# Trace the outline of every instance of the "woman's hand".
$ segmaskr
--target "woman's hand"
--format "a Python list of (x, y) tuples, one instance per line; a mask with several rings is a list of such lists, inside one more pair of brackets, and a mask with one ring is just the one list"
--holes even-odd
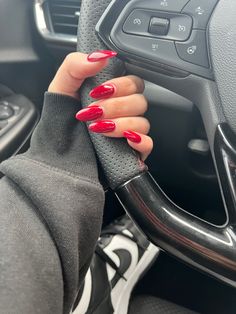
[[(142, 160), (146, 159), (150, 153), (153, 147), (152, 139), (147, 135), (150, 129), (150, 125), (147, 119), (141, 116), (147, 111), (147, 102), (143, 94), (144, 88), (144, 84), (143, 80), (135, 76), (127, 76), (111, 80), (97, 87), (90, 92), (90, 95), (95, 101), (86, 108), (81, 110), (77, 113), (76, 118), (81, 121), (91, 121), (89, 128), (91, 132), (101, 133), (105, 136), (114, 137), (123, 137), (127, 138), (128, 144), (134, 149), (140, 153)], [(68, 55), (59, 69), (54, 79), (49, 87), (49, 92), (64, 94), (77, 98), (79, 98), (78, 90), (86, 78), (94, 76), (106, 67), (109, 58), (116, 56), (116, 52), (106, 51), (101, 51), (90, 54), (89, 56), (81, 53), (73, 53)]]

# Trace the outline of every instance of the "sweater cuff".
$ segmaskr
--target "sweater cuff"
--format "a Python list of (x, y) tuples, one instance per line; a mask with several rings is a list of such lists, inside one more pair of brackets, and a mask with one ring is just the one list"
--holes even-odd
[(78, 104), (81, 108), (80, 101), (73, 97), (68, 95), (57, 93), (49, 92), (45, 92), (44, 95), (44, 105), (45, 107), (47, 103), (55, 103), (56, 101), (57, 105), (59, 103), (63, 104), (64, 102), (68, 102), (68, 104), (77, 104), (78, 107)]
[(96, 159), (93, 148), (85, 124), (76, 120), (75, 115), (81, 108), (80, 102), (74, 98), (69, 96), (45, 92), (44, 104), (40, 121), (34, 133), (33, 134), (29, 151), (25, 155), (29, 158), (39, 161), (77, 176), (82, 176), (94, 181), (94, 180), (98, 180)]

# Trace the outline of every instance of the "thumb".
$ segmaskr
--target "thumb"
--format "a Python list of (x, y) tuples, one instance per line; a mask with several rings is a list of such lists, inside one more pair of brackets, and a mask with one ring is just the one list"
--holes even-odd
[(117, 55), (115, 52), (107, 51), (99, 51), (101, 52), (96, 52), (90, 55), (99, 54), (100, 58), (88, 58), (87, 54), (77, 52), (67, 55), (64, 61), (58, 70), (54, 78), (49, 87), (48, 91), (50, 92), (63, 94), (78, 98), (78, 90), (86, 78), (94, 76), (106, 67), (108, 63), (108, 59)]

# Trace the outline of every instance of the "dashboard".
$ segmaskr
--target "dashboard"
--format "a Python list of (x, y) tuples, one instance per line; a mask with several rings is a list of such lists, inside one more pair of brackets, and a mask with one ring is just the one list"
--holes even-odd
[(39, 32), (46, 42), (53, 43), (74, 48), (76, 47), (77, 39), (77, 35), (78, 21), (80, 13), (81, 0), (60, 1), (62, 0), (35, 0), (34, 11), (37, 28)]

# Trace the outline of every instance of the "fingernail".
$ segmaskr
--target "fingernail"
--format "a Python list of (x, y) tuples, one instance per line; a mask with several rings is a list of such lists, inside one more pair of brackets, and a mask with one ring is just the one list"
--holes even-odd
[(90, 123), (89, 130), (96, 133), (105, 133), (114, 131), (116, 127), (116, 125), (113, 121), (107, 120), (103, 120), (101, 121), (95, 122), (91, 124)]
[(141, 136), (135, 132), (131, 131), (125, 131), (123, 134), (125, 138), (126, 138), (132, 142), (136, 143), (140, 143), (141, 141)]
[(80, 121), (91, 121), (100, 118), (103, 114), (103, 109), (99, 106), (94, 106), (92, 107), (88, 107), (79, 111), (76, 115), (76, 119)]
[(89, 96), (95, 99), (105, 98), (109, 97), (115, 93), (115, 86), (112, 84), (105, 84), (98, 86), (93, 89), (90, 93)]
[(117, 56), (117, 52), (112, 51), (108, 50), (97, 50), (99, 51), (92, 52), (92, 53), (88, 55), (87, 60), (90, 62), (96, 62), (112, 58), (116, 56)]

